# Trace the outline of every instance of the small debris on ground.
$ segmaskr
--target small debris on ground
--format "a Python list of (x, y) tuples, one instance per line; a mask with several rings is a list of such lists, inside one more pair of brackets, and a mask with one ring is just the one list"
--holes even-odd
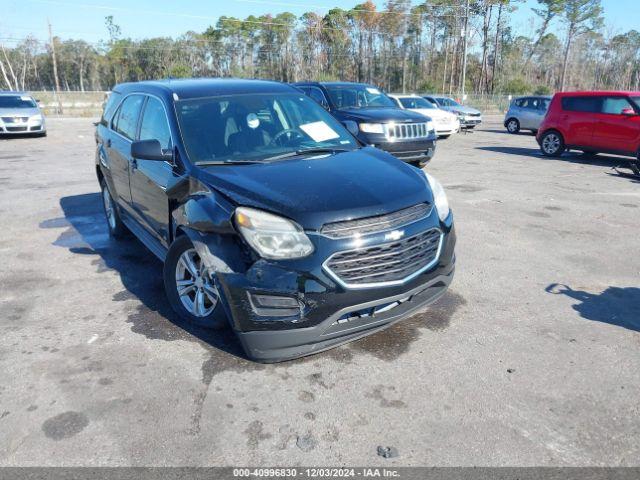
[(378, 446), (377, 448), (377, 452), (378, 456), (380, 456), (384, 458), (393, 458), (398, 456), (398, 452), (396, 448), (394, 447), (388, 447)]

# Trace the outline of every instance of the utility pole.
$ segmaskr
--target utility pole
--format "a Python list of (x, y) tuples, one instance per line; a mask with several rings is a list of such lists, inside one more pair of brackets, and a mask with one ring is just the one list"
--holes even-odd
[(48, 26), (50, 43), (52, 56), (53, 72), (54, 76), (55, 88), (54, 94), (57, 100), (58, 106), (58, 112), (61, 116), (63, 114), (63, 110), (61, 100), (59, 95), (60, 87), (58, 75), (56, 54), (55, 51), (55, 46), (52, 33), (52, 27), (50, 22), (47, 18)]
[(462, 83), (461, 88), (462, 96), (461, 100), (464, 104), (465, 98), (465, 86), (466, 80), (467, 58), (467, 44), (468, 32), (469, 4), (469, 0), (466, 0), (465, 17), (464, 21), (463, 38), (463, 60)]

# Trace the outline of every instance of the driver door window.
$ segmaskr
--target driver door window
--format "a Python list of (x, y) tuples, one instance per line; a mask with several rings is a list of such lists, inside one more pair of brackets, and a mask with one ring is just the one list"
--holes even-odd
[(172, 147), (171, 135), (163, 104), (157, 99), (153, 97), (149, 97), (145, 107), (140, 129), (139, 140), (146, 140), (154, 139), (159, 141), (163, 150), (170, 150)]
[(624, 97), (605, 97), (602, 102), (601, 113), (610, 114), (621, 115), (623, 110), (628, 109), (633, 109), (633, 107), (628, 100)]

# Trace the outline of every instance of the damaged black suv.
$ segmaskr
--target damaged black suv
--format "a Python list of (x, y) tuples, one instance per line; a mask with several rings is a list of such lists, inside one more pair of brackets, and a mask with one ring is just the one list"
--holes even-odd
[(204, 326), (219, 327), (230, 324), (250, 358), (267, 363), (312, 354), (381, 330), (441, 296), (453, 278), (455, 233), (445, 193), (435, 178), (373, 147), (363, 147), (335, 118), (297, 89), (278, 82), (204, 79), (155, 81), (116, 85), (96, 129), (96, 170), (110, 233), (116, 238), (129, 230), (164, 262), (164, 283), (170, 304), (184, 319)]

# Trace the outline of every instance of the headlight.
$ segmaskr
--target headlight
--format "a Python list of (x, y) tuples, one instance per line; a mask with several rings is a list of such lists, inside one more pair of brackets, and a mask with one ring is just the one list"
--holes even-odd
[(258, 210), (242, 207), (238, 207), (235, 212), (236, 223), (243, 237), (251, 247), (255, 249), (260, 256), (269, 259), (289, 259), (305, 257), (312, 253), (314, 249), (309, 239), (300, 227), (294, 223), (281, 217)]
[(43, 115), (41, 114), (37, 114), (32, 116), (29, 118), (29, 121), (34, 122), (42, 122), (43, 120)]
[(430, 120), (426, 124), (427, 130), (430, 132), (435, 130), (434, 122)]
[(443, 221), (449, 216), (450, 210), (447, 197), (443, 187), (438, 180), (429, 174), (425, 172), (425, 175), (427, 179), (431, 189), (433, 195), (434, 201), (440, 220)]
[(361, 131), (362, 131), (366, 133), (383, 134), (384, 132), (384, 125), (379, 123), (361, 123), (359, 126)]

